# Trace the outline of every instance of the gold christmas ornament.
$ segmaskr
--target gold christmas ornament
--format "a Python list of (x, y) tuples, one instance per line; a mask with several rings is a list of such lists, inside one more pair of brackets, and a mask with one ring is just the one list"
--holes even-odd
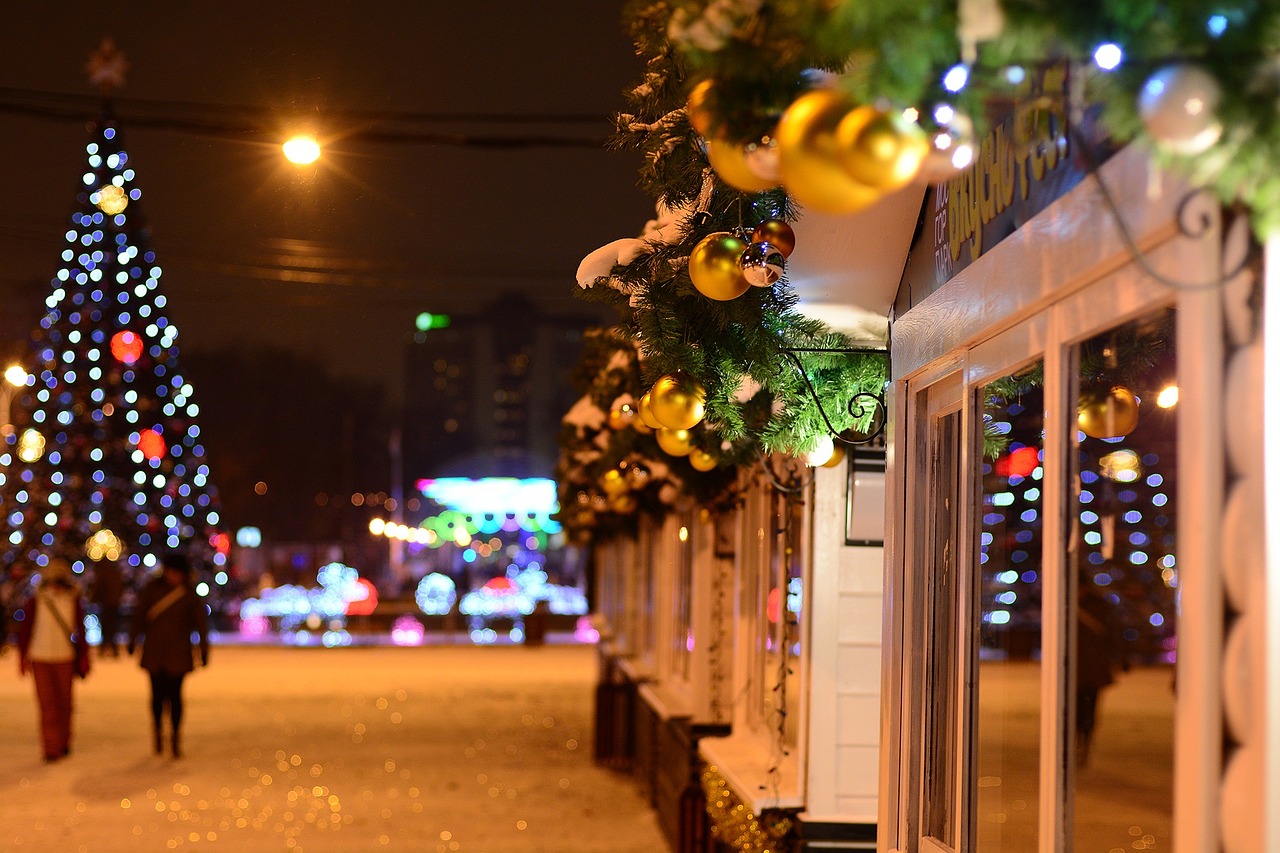
[(778, 185), (778, 180), (762, 176), (752, 169), (748, 156), (750, 152), (746, 146), (730, 140), (713, 138), (706, 141), (708, 161), (722, 181), (739, 190), (752, 193), (762, 192)]
[(629, 514), (635, 511), (637, 504), (636, 500), (631, 494), (620, 494), (611, 498), (608, 505), (610, 510), (620, 514)]
[(1088, 397), (1081, 400), (1078, 413), (1078, 427), (1088, 436), (1099, 439), (1125, 436), (1136, 428), (1139, 415), (1139, 401), (1130, 389), (1123, 386), (1113, 386), (1106, 397)]
[(690, 124), (697, 133), (704, 137), (709, 137), (714, 123), (713, 107), (714, 103), (714, 80), (706, 79), (700, 82), (691, 90), (686, 107), (686, 113)]
[(843, 447), (839, 444), (833, 444), (833, 452), (830, 458), (827, 462), (823, 463), (821, 467), (830, 468), (838, 467), (844, 461), (846, 453)]
[(870, 106), (861, 106), (850, 112), (840, 121), (836, 133), (844, 168), (853, 179), (870, 187), (885, 191), (896, 190), (909, 184), (918, 173), (929, 148), (924, 132), (916, 123), (907, 121), (900, 113), (879, 110)]
[(115, 215), (123, 212), (129, 204), (129, 199), (123, 188), (112, 184), (102, 186), (97, 192), (96, 200), (92, 199), (99, 209), (109, 215)]
[(628, 492), (629, 488), (625, 475), (619, 469), (611, 469), (602, 474), (599, 481), (602, 489), (611, 498)]
[(747, 243), (730, 232), (714, 232), (704, 238), (695, 246), (688, 260), (688, 272), (693, 285), (705, 296), (716, 301), (727, 301), (742, 296), (751, 286), (742, 275), (738, 263), (741, 256), (747, 247)]
[(836, 131), (840, 122), (854, 106), (839, 92), (821, 89), (808, 92), (792, 103), (779, 121), (776, 132), (782, 173), (786, 188), (801, 204), (818, 211), (831, 214), (849, 214), (868, 207), (880, 197), (880, 192), (853, 179), (842, 165)]
[(710, 471), (717, 467), (719, 460), (716, 455), (698, 448), (694, 448), (689, 455), (689, 462), (694, 469), (703, 472)]
[(751, 235), (751, 242), (767, 242), (777, 248), (786, 258), (794, 251), (796, 239), (794, 231), (788, 223), (778, 219), (769, 219), (762, 222), (756, 226)]
[(608, 417), (608, 424), (611, 429), (619, 431), (631, 425), (635, 418), (636, 414), (634, 407), (629, 404), (623, 404), (610, 410)]
[(702, 420), (705, 410), (705, 390), (699, 383), (686, 373), (679, 372), (661, 377), (649, 391), (651, 411), (654, 417), (663, 427), (676, 430), (687, 430), (695, 426)]
[(672, 456), (686, 456), (691, 454), (693, 447), (690, 434), (687, 429), (672, 429), (663, 427), (656, 431), (656, 440), (662, 450)]
[(651, 430), (655, 430), (663, 427), (663, 424), (657, 420), (652, 411), (651, 396), (647, 391), (640, 399), (637, 410), (639, 416), (637, 422), (642, 423)]
[(648, 435), (653, 433), (654, 428), (649, 426), (638, 414), (632, 421), (630, 425), (634, 431), (642, 435)]

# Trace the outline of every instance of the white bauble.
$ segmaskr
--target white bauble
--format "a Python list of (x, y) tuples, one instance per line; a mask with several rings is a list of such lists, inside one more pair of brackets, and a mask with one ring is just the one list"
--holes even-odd
[(820, 467), (830, 460), (834, 452), (834, 442), (831, 436), (823, 434), (817, 438), (812, 449), (802, 455), (805, 464), (810, 467)]
[(1158, 69), (1143, 85), (1138, 98), (1138, 111), (1147, 130), (1160, 144), (1178, 153), (1193, 155), (1205, 151), (1219, 139), (1223, 130), (1217, 112), (1222, 93), (1218, 81), (1209, 72), (1198, 66), (1189, 64), (1175, 64)]

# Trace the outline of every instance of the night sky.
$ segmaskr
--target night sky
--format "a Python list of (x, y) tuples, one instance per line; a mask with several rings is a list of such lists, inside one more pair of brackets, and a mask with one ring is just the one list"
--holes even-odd
[[(109, 35), (131, 64), (114, 106), (143, 197), (129, 212), (148, 221), (182, 361), (195, 386), (216, 483), (230, 524), (259, 524), (284, 536), (329, 536), (338, 519), (315, 517), (323, 495), (384, 490), (388, 479), (387, 437), (401, 398), (404, 347), (419, 311), (466, 315), (516, 291), (545, 311), (612, 320), (611, 313), (576, 298), (575, 271), (584, 254), (617, 238), (636, 235), (653, 213), (653, 203), (636, 189), (637, 157), (600, 146), (643, 68), (624, 30), (618, 3), (578, 0), (532, 5), (518, 2), (270, 3), (229, 0), (215, 4), (131, 3), (14, 4), (5, 8), (8, 47), (0, 61), (0, 141), (10, 199), (0, 216), (0, 356), (21, 355), (57, 272), (89, 140), (84, 118), (57, 119), (12, 108), (14, 104), (41, 112), (97, 113), (97, 96), (84, 71), (90, 53)], [(436, 145), (402, 138), (431, 133), (522, 139), (547, 136), (592, 141), (588, 146), (502, 148)], [(283, 160), (279, 144), (299, 120), (310, 120), (327, 149), (318, 168), (300, 171)], [(414, 121), (411, 116), (461, 113), (472, 120)], [(214, 125), (216, 133), (180, 131), (179, 123)], [(272, 484), (266, 498), (253, 490), (260, 479)], [(376, 142), (369, 134), (384, 131), (396, 139)]]
[[(319, 169), (299, 171), (282, 160), (276, 134), (241, 132), (208, 134), (130, 125), (129, 114), (223, 120), (234, 114), (215, 105), (244, 105), (266, 110), (275, 127), (335, 110), (580, 117), (572, 122), (395, 122), (393, 133), (435, 132), (523, 138), (545, 136), (603, 139), (642, 67), (624, 31), (617, 3), (570, 0), (532, 6), (517, 2), (269, 3), (229, 0), (194, 10), (170, 3), (102, 3), (14, 4), (6, 8), (7, 49), (0, 65), (0, 99), (33, 91), (93, 97), (84, 69), (89, 52), (110, 35), (132, 64), (115, 108), (144, 194), (140, 210), (148, 219), (183, 353), (278, 344), (341, 373), (385, 381), (390, 399), (397, 397), (402, 343), (420, 310), (464, 314), (509, 291), (520, 291), (548, 310), (600, 311), (573, 298), (575, 268), (583, 255), (608, 241), (635, 234), (652, 214), (652, 205), (635, 187), (636, 157), (595, 147), (490, 149), (362, 139), (373, 123), (331, 122), (315, 128), (329, 143)], [(0, 111), (0, 153), (12, 194), (0, 218), (0, 343), (8, 354), (19, 350), (38, 316), (60, 253), (87, 141), (83, 123)]]

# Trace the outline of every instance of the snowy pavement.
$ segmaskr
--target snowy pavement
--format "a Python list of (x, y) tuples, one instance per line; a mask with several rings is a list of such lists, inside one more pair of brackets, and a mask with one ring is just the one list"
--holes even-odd
[(215, 646), (210, 666), (186, 680), (185, 758), (151, 755), (147, 679), (134, 660), (99, 660), (87, 681), (77, 683), (72, 755), (50, 766), (41, 761), (32, 681), (18, 676), (15, 651), (0, 656), (0, 852), (93, 853), (133, 850), (324, 851), (425, 851), (429, 853), (666, 853), (654, 814), (629, 777), (596, 767), (591, 760), (591, 708), (596, 669), (595, 649), (589, 646), (294, 649)]

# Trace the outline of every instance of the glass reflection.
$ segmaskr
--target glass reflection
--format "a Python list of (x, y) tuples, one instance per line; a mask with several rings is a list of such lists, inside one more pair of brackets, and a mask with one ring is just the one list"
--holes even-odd
[(1040, 720), (1043, 436), (1044, 422), (1042, 363), (1038, 363), (1027, 371), (991, 382), (983, 389), (984, 431), (980, 478), (981, 490), (975, 529), (979, 531), (978, 645), (975, 664), (976, 678), (974, 830), (976, 849), (988, 853), (1023, 853), (1037, 848)]
[(1083, 342), (1076, 348), (1078, 412), (1074, 413), (1070, 508), (1073, 524), (1066, 564), (1074, 586), (1075, 618), (1070, 621), (1073, 743), (1066, 745), (1074, 760), (1074, 851), (1169, 849), (1172, 811), (1173, 668), (1176, 652), (1178, 569), (1176, 554), (1176, 385), (1172, 310), (1163, 310)]

